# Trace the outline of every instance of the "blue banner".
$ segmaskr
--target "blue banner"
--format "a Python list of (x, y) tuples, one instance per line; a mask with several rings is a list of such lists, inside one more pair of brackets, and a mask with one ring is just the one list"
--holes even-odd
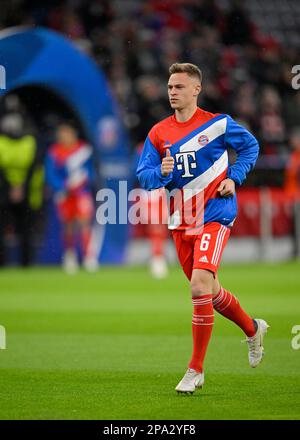
[[(88, 139), (94, 147), (99, 159), (99, 173), (102, 178), (102, 185), (115, 191), (118, 200), (119, 181), (130, 178), (130, 163), (128, 137), (121, 120), (116, 104), (103, 73), (95, 63), (72, 44), (69, 40), (54, 32), (41, 28), (27, 29), (22, 27), (5, 30), (0, 33), (0, 64), (4, 67), (6, 75), (6, 90), (0, 90), (0, 96), (24, 86), (37, 86), (53, 92), (66, 102), (74, 111), (80, 120)], [(122, 263), (128, 235), (128, 228), (126, 224), (96, 226), (94, 238), (100, 262), (107, 263)], [(60, 257), (61, 247), (60, 238), (57, 229), (56, 219), (50, 215), (41, 256), (42, 262), (58, 262)], [(56, 249), (60, 251), (51, 253), (51, 249)]]

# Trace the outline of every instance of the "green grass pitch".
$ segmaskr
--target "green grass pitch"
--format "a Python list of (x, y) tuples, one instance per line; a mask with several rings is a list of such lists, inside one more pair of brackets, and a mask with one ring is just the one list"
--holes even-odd
[(188, 282), (179, 268), (173, 268), (169, 279), (161, 281), (152, 280), (145, 268), (121, 268), (103, 267), (94, 275), (82, 272), (74, 276), (67, 276), (58, 269), (9, 269), (0, 271), (0, 324), (5, 326), (7, 334), (7, 350), (0, 350), (0, 419), (96, 419), (101, 420), (132, 419), (155, 420), (236, 419), (300, 419), (300, 350), (291, 349), (292, 327), (300, 323), (300, 263), (274, 264), (224, 265), (219, 273), (222, 284), (237, 295), (242, 305), (252, 316), (266, 319), (271, 326), (265, 340), (265, 357), (259, 368), (251, 369), (248, 364), (246, 344), (240, 344), (244, 334), (233, 323), (216, 314), (215, 324), (205, 363), (206, 381), (203, 389), (192, 396), (179, 395), (173, 390), (184, 373), (191, 353), (191, 318), (192, 310)]

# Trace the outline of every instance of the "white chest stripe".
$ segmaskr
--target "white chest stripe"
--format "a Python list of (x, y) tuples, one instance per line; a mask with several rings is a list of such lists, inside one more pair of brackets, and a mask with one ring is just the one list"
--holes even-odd
[(84, 145), (76, 152), (69, 157), (66, 162), (66, 166), (69, 172), (71, 172), (83, 165), (91, 156), (92, 154), (92, 148), (88, 145)]
[[(214, 164), (214, 165), (207, 170), (202, 174), (187, 184), (183, 188), (183, 199), (185, 203), (194, 196), (202, 191), (212, 182), (223, 172), (225, 171), (228, 166), (228, 155), (227, 151), (225, 151), (220, 157)], [(169, 218), (169, 229), (176, 229), (181, 223), (181, 213), (177, 209)]]
[(225, 150), (218, 160), (207, 170), (202, 174), (183, 186), (184, 202), (185, 202), (190, 198), (198, 193), (202, 191), (214, 180), (227, 168), (228, 164), (228, 154), (226, 150)]
[[(226, 132), (227, 120), (226, 116), (213, 124), (196, 135), (180, 147), (180, 152), (191, 151), (197, 151), (204, 147), (218, 137), (222, 135)], [(207, 136), (208, 140), (207, 144), (201, 145), (198, 141), (200, 136)]]

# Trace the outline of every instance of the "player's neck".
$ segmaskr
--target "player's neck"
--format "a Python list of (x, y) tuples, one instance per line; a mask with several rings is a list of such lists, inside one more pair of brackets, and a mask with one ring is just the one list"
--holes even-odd
[(185, 122), (192, 118), (192, 117), (195, 113), (197, 109), (197, 105), (192, 105), (194, 106), (190, 106), (183, 109), (175, 109), (175, 116), (177, 121), (180, 122)]
[(62, 143), (63, 148), (67, 150), (70, 150), (77, 146), (78, 142), (76, 141), (72, 142), (66, 142)]

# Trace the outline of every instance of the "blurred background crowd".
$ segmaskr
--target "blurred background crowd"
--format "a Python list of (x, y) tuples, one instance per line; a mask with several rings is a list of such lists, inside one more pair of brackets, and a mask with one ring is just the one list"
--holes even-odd
[[(196, 64), (203, 70), (204, 80), (200, 105), (212, 112), (228, 113), (248, 127), (259, 139), (262, 153), (271, 158), (261, 156), (260, 168), (282, 168), (290, 150), (290, 134), (300, 123), (300, 95), (291, 85), (293, 76), (292, 67), (299, 64), (300, 31), (300, 4), (296, 1), (258, 0), (247, 2), (236, 0), (146, 0), (92, 0), (46, 1), (4, 0), (1, 4), (1, 24), (3, 28), (18, 25), (44, 26), (64, 34), (83, 50), (92, 56), (106, 74), (121, 107), (125, 124), (130, 129), (132, 149), (143, 140), (154, 123), (170, 114), (166, 91), (166, 82), (169, 66), (174, 62), (182, 60)], [(251, 184), (282, 184), (282, 175), (260, 173)]]
[[(43, 26), (63, 34), (83, 51), (92, 57), (105, 73), (120, 107), (122, 118), (129, 131), (132, 152), (145, 138), (149, 130), (156, 122), (170, 114), (167, 96), (166, 82), (168, 77), (168, 67), (175, 62), (190, 62), (198, 65), (203, 72), (203, 89), (199, 105), (210, 112), (228, 113), (251, 131), (260, 140), (261, 152), (255, 171), (250, 175), (246, 185), (250, 187), (283, 187), (292, 192), (300, 182), (300, 172), (298, 168), (289, 165), (293, 152), (300, 151), (300, 91), (292, 87), (293, 67), (300, 64), (300, 3), (296, 0), (252, 0), (248, 2), (233, 0), (71, 0), (64, 1), (49, 0), (2, 0), (0, 28), (23, 25), (30, 26)], [(18, 99), (3, 100), (1, 104), (2, 125), (1, 130), (13, 129), (5, 117), (16, 110), (23, 115), (23, 130), (34, 135), (43, 152), (53, 140), (58, 116), (47, 105), (47, 113), (36, 123), (38, 113), (32, 104), (28, 107), (28, 100), (19, 95)]]

